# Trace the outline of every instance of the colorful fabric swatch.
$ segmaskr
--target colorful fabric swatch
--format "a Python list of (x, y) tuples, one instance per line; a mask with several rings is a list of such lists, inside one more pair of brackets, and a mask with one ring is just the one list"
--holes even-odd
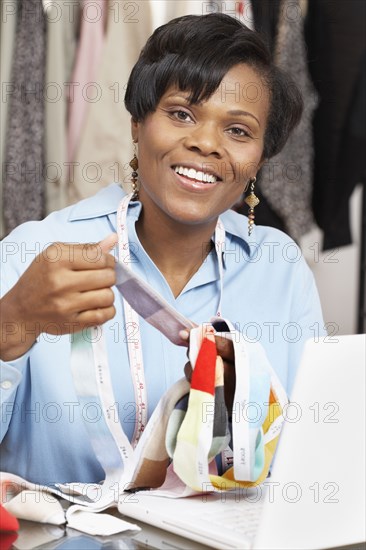
[[(221, 475), (212, 472), (210, 465), (220, 453), (232, 456), (233, 440), (224, 397), (224, 374), (222, 358), (217, 355), (213, 326), (203, 326), (193, 330), (191, 345), (197, 345), (197, 353), (190, 385), (183, 379), (170, 388), (162, 398), (152, 416), (135, 452), (138, 456), (137, 466), (130, 488), (134, 490), (145, 488), (173, 487), (175, 476), (189, 488), (196, 492), (234, 489), (239, 486), (246, 487), (260, 484), (267, 476), (277, 444), (282, 422), (282, 410), (285, 403), (285, 394), (273, 372), (271, 377), (269, 371), (255, 389), (256, 404), (261, 404), (263, 411), (261, 417), (257, 422), (251, 423), (249, 441), (252, 448), (246, 451), (253, 456), (251, 462), (250, 479), (238, 479), (234, 472), (234, 459), (229, 460), (227, 465), (223, 464)], [(260, 369), (251, 364), (252, 378), (261, 378), (263, 374)], [(231, 416), (234, 422), (234, 404)]]

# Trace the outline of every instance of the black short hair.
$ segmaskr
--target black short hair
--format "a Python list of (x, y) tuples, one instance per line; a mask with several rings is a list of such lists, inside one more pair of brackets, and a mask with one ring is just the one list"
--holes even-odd
[(226, 73), (234, 66), (240, 63), (248, 64), (260, 75), (269, 92), (270, 100), (270, 107), (264, 142), (263, 157), (269, 159), (283, 148), (291, 131), (300, 120), (303, 106), (301, 95), (295, 83), (281, 70), (273, 64), (269, 50), (259, 33), (251, 30), (236, 19), (225, 14), (212, 13), (203, 16), (189, 15), (174, 19), (155, 30), (142, 50), (139, 58), (130, 75), (125, 96), (125, 105), (134, 120), (141, 121), (150, 113), (155, 111), (161, 98), (170, 86), (176, 85), (183, 91), (189, 91), (191, 104), (208, 99), (217, 89)]

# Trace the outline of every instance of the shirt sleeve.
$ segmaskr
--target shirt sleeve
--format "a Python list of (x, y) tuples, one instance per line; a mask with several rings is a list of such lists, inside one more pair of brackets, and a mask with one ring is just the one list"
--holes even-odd
[(0, 435), (0, 442), (2, 441), (7, 431), (15, 406), (16, 391), (22, 378), (22, 374), (26, 367), (31, 350), (28, 350), (27, 353), (15, 360), (10, 362), (5, 362), (0, 360), (0, 394), (1, 412)]
[[(15, 406), (15, 400), (17, 389), (20, 383), (30, 357), (32, 346), (25, 354), (14, 360), (7, 362), (0, 360), (0, 392), (1, 414), (0, 441), (2, 441), (7, 431)], [(1, 243), (1, 278), (0, 293), (2, 297), (15, 285), (20, 276), (28, 266), (30, 262), (25, 262), (21, 252), (21, 245), (22, 241), (17, 234), (21, 234), (21, 228), (13, 232), (5, 239)], [(12, 326), (2, 326), (2, 331), (1, 336), (2, 342), (6, 341), (7, 335), (17, 327)]]

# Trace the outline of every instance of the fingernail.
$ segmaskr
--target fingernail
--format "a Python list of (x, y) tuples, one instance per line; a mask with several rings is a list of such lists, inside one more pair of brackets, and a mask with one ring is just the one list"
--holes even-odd
[(179, 336), (184, 340), (188, 340), (189, 336), (189, 332), (186, 330), (184, 329), (179, 331)]

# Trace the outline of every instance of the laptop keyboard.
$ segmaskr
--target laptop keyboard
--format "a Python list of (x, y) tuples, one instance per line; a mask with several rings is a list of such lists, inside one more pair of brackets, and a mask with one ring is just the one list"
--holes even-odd
[(222, 529), (227, 531), (229, 530), (237, 532), (249, 538), (253, 538), (258, 528), (262, 506), (260, 503), (247, 504), (249, 505), (246, 507), (238, 506), (233, 503), (225, 503), (222, 507), (222, 509), (218, 518), (218, 509), (202, 513), (201, 517), (202, 521), (214, 524), (217, 527), (222, 527)]

